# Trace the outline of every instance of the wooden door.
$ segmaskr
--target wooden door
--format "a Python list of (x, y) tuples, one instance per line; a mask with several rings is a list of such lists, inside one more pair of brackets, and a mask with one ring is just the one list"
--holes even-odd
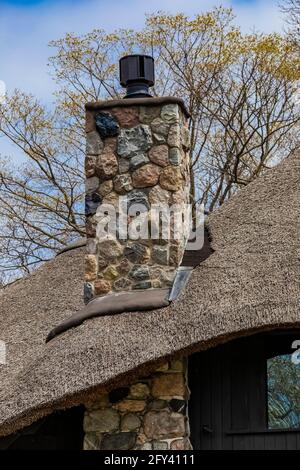
[(189, 384), (191, 391), (191, 397), (189, 403), (189, 413), (191, 432), (191, 439), (194, 449), (237, 449), (300, 449), (300, 365), (289, 363), (292, 353), (291, 346), (294, 340), (300, 338), (300, 334), (286, 334), (258, 335), (233, 341), (208, 351), (195, 354), (189, 359)]

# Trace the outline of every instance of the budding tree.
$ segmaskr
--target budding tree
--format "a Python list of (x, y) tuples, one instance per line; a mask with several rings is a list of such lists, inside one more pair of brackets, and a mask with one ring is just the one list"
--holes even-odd
[(231, 10), (218, 8), (190, 19), (183, 14), (173, 15), (160, 14), (148, 16), (143, 30), (119, 30), (109, 34), (103, 30), (95, 30), (83, 36), (70, 34), (50, 44), (56, 53), (48, 60), (58, 87), (53, 108), (49, 111), (32, 96), (17, 91), (0, 109), (0, 132), (24, 153), (24, 162), (16, 168), (3, 158), (0, 170), (0, 222), (1, 226), (0, 249), (1, 257), (0, 268), (13, 271), (26, 270), (48, 258), (73, 239), (84, 234), (83, 200), (84, 188), (84, 104), (88, 101), (121, 97), (122, 93), (118, 80), (118, 59), (123, 55), (137, 51), (153, 55), (156, 63), (156, 76), (155, 95), (173, 95), (183, 98), (191, 115), (189, 124), (192, 143), (192, 198), (204, 203), (208, 212), (222, 204), (241, 187), (246, 185), (268, 168), (286, 157), (297, 144), (297, 127), (299, 123), (299, 110), (295, 97), (299, 75), (299, 60), (294, 42), (288, 36), (258, 34), (244, 35), (234, 23), (234, 17)]

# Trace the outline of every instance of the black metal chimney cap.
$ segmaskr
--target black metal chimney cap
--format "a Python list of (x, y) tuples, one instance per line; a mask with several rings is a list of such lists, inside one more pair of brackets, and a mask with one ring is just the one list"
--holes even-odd
[(119, 62), (120, 72), (120, 84), (128, 90), (125, 98), (150, 97), (149, 88), (153, 86), (155, 81), (154, 74), (154, 61), (153, 57), (146, 55), (133, 54), (122, 57)]

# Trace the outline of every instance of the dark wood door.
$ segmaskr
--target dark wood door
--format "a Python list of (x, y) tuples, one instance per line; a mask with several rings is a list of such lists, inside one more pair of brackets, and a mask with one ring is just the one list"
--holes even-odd
[[(250, 337), (233, 341), (208, 351), (195, 354), (189, 359), (189, 383), (191, 394), (189, 405), (189, 413), (191, 432), (191, 439), (194, 449), (232, 449), (236, 450), (251, 449), (300, 449), (300, 365), (289, 365), (292, 344), (296, 337), (300, 340), (300, 334), (270, 334)], [(293, 381), (289, 387), (288, 380)]]

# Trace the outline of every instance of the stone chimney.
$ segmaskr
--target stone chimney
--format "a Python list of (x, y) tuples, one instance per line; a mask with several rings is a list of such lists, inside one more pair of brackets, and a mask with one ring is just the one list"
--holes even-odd
[[(121, 238), (118, 229), (115, 236), (110, 233), (106, 238), (99, 234), (99, 225), (103, 220), (102, 209), (109, 205), (116, 209), (117, 221), (121, 213), (119, 200), (125, 200), (128, 208), (137, 203), (145, 207), (147, 222), (150, 226), (153, 221), (151, 209), (158, 203), (168, 207), (189, 203), (190, 194), (189, 173), (189, 133), (187, 125), (187, 112), (182, 101), (174, 97), (152, 98), (134, 98), (86, 104), (86, 158), (85, 162), (86, 180), (86, 216), (87, 250), (85, 269), (85, 301), (88, 302), (95, 297), (117, 292), (171, 287), (177, 269), (181, 262), (186, 242), (186, 236), (182, 235), (179, 239), (174, 239), (172, 228), (170, 237), (159, 236), (155, 239), (144, 237), (137, 239)], [(135, 217), (129, 214), (125, 219), (129, 226), (135, 221)]]

